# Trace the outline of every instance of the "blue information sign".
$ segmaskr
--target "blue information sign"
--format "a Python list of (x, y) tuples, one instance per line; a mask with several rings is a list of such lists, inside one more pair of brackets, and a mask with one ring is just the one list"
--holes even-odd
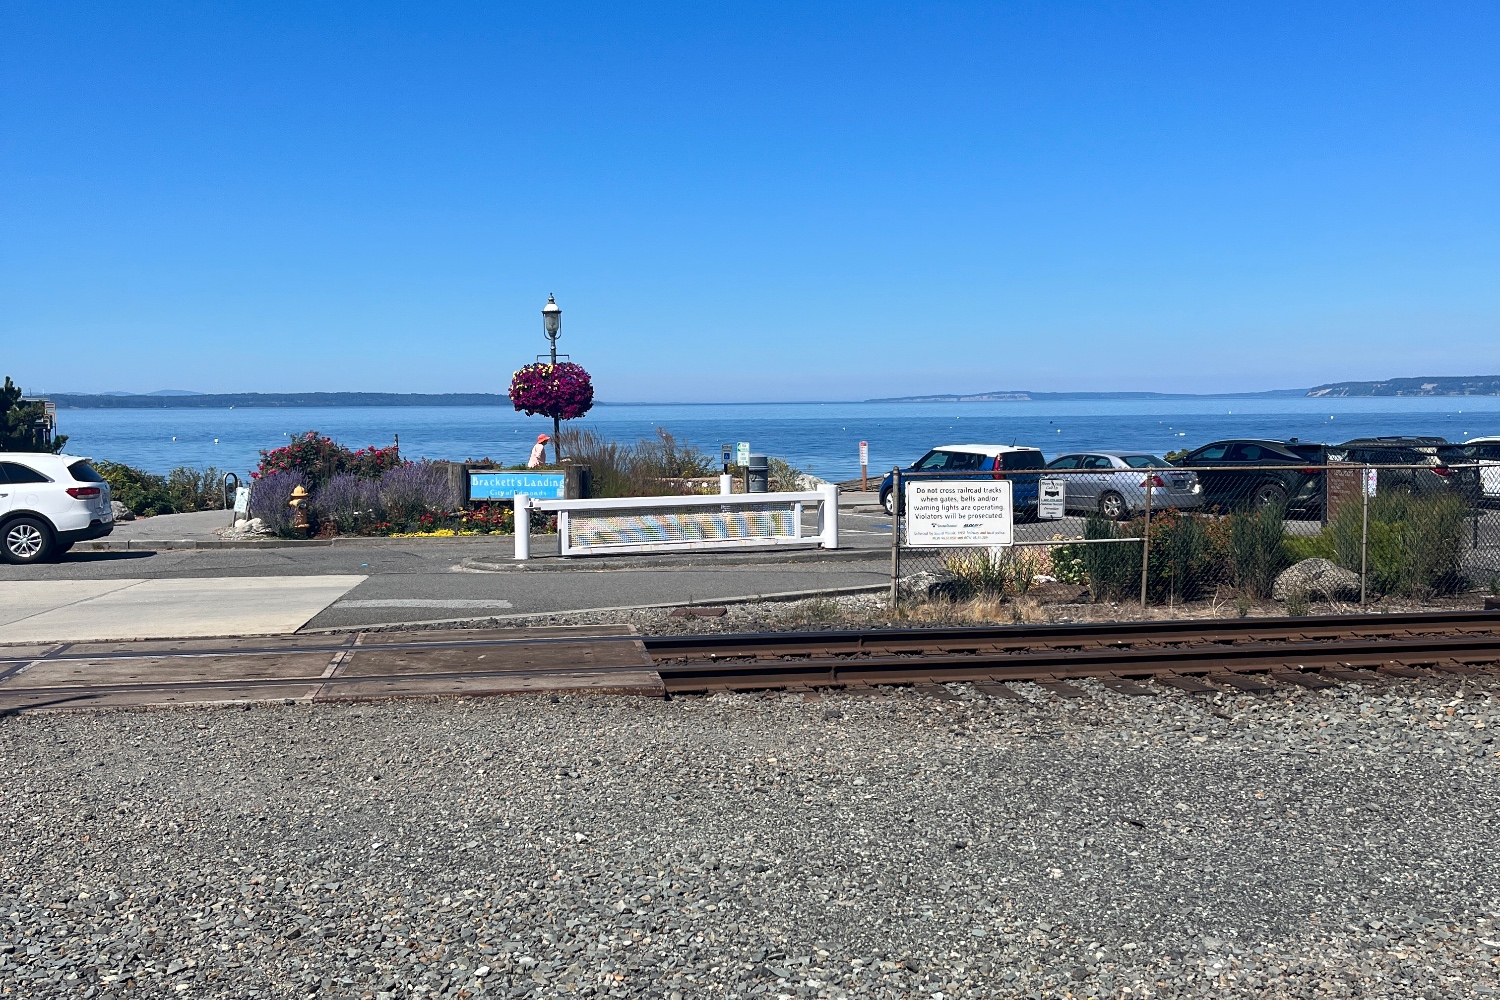
[(503, 472), (469, 472), (469, 496), (471, 501), (511, 499), (519, 493), (538, 499), (565, 499), (565, 474), (560, 472), (555, 473)]

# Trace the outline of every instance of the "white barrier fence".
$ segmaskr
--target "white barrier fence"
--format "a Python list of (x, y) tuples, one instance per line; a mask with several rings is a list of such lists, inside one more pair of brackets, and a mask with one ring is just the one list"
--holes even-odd
[[(520, 494), (515, 497), (515, 559), (530, 559), (530, 510), (557, 513), (561, 556), (713, 550), (784, 545), (814, 545), (827, 549), (838, 549), (838, 486), (826, 483), (812, 491), (776, 493), (569, 500), (535, 500)], [(810, 505), (817, 509), (817, 533), (804, 534), (803, 513)]]

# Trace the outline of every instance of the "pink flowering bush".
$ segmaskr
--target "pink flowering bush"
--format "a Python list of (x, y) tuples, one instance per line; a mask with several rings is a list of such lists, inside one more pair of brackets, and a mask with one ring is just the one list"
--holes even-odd
[(514, 374), (509, 396), (516, 410), (532, 415), (540, 414), (561, 419), (575, 419), (584, 415), (593, 405), (594, 392), (590, 376), (582, 366), (568, 362), (553, 364), (540, 362), (525, 366)]
[(387, 470), (404, 465), (396, 446), (363, 448), (353, 451), (314, 430), (293, 436), (289, 444), (277, 449), (261, 451), (260, 467), (251, 474), (253, 480), (272, 473), (295, 471), (301, 473), (311, 486), (319, 486), (336, 475), (347, 473), (366, 479), (379, 479)]

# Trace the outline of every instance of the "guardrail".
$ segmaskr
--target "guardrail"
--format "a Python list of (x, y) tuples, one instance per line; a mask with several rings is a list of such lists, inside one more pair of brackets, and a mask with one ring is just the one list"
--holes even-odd
[[(566, 557), (587, 555), (695, 551), (789, 545), (805, 545), (838, 549), (838, 487), (827, 483), (813, 491), (749, 494), (615, 498), (579, 500), (537, 500), (520, 494), (515, 497), (515, 560), (522, 561), (530, 559), (530, 510), (557, 513), (560, 554)], [(804, 510), (811, 505), (817, 510), (817, 533), (805, 534), (802, 525)]]

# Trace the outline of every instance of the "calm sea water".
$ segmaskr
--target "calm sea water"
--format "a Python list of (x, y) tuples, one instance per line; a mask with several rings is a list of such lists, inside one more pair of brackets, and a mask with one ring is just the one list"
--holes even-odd
[[(652, 435), (658, 426), (714, 455), (720, 443), (748, 440), (754, 452), (777, 456), (829, 480), (858, 476), (858, 442), (869, 441), (871, 472), (914, 460), (933, 445), (948, 443), (1013, 443), (1041, 448), (1048, 455), (1096, 448), (1138, 449), (1159, 454), (1225, 437), (1244, 436), (1338, 442), (1358, 436), (1382, 434), (1434, 434), (1459, 442), (1468, 437), (1500, 434), (1500, 397), (1345, 399), (1232, 399), (1207, 397), (1186, 400), (956, 403), (872, 403), (599, 405), (577, 424), (615, 438), (631, 440)], [(497, 407), (258, 408), (254, 409), (66, 410), (59, 414), (60, 431), (70, 436), (67, 452), (127, 463), (159, 474), (179, 465), (214, 466), (243, 474), (256, 466), (259, 451), (283, 445), (289, 436), (311, 428), (352, 447), (390, 444), (398, 435), (404, 456), (456, 460), (487, 457), (509, 464), (525, 460), (537, 433), (550, 430), (550, 421)]]

